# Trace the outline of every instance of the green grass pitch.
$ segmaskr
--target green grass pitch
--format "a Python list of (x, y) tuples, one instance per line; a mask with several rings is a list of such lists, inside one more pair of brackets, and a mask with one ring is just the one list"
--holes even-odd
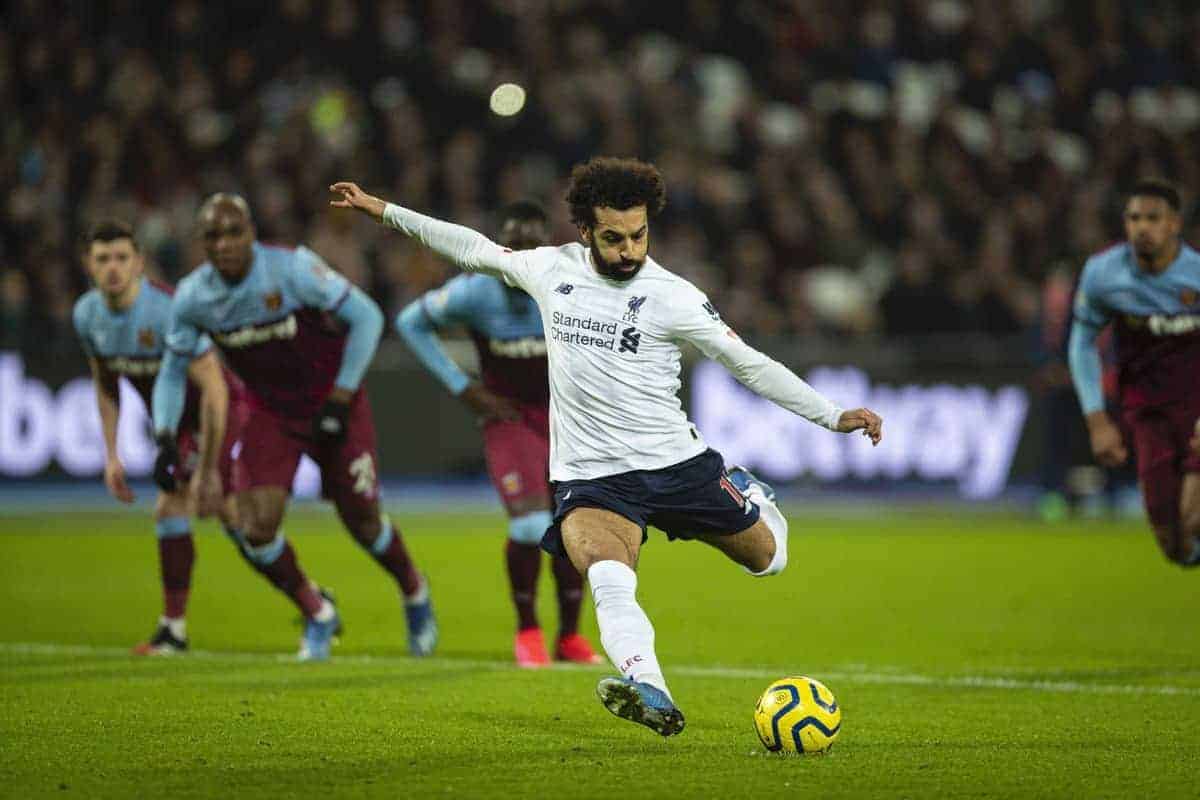
[[(712, 550), (651, 535), (640, 565), (639, 597), (657, 627), (659, 656), (689, 725), (670, 741), (607, 714), (592, 691), (607, 667), (525, 672), (511, 667), (512, 618), (502, 564), (503, 519), (498, 515), (396, 515), (422, 568), (430, 574), (443, 638), (436, 658), (416, 661), (405, 656), (402, 615), (391, 583), (324, 512), (297, 511), (285, 525), (311, 575), (337, 591), (347, 630), (331, 664), (292, 664), (299, 633), (291, 607), (243, 565), (212, 523), (200, 523), (189, 627), (194, 655), (174, 660), (137, 660), (124, 653), (149, 632), (159, 610), (153, 533), (145, 515), (72, 514), (0, 517), (0, 795), (7, 797), (650, 797), (1197, 797), (1200, 789), (1200, 576), (1167, 565), (1140, 523), (1084, 523), (1047, 527), (1012, 517), (907, 513), (877, 519), (792, 516), (791, 564), (777, 579), (753, 580)], [(834, 691), (845, 713), (842, 736), (825, 757), (780, 757), (762, 751), (750, 724), (754, 700), (772, 679), (792, 673), (818, 677)], [(550, 575), (543, 569), (541, 615), (548, 632), (555, 627)], [(597, 642), (593, 614), (585, 602), (584, 632)]]

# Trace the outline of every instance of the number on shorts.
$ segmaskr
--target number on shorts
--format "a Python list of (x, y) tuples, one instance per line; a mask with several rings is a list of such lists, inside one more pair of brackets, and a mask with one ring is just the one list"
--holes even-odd
[(364, 453), (349, 464), (349, 472), (354, 481), (353, 492), (369, 497), (373, 494), (376, 483), (375, 467), (370, 453)]

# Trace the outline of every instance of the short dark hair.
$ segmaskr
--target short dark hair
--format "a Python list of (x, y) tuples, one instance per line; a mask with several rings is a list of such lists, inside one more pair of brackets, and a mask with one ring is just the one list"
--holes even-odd
[(519, 200), (503, 206), (498, 215), (499, 222), (503, 225), (509, 220), (548, 222), (548, 217), (544, 208), (539, 204), (531, 200)]
[(575, 166), (572, 171), (566, 198), (570, 211), (571, 222), (579, 226), (591, 227), (596, 223), (595, 207), (603, 207), (624, 210), (641, 205), (645, 205), (649, 218), (658, 215), (666, 205), (666, 190), (662, 175), (654, 165), (631, 158), (597, 157)]
[(123, 220), (113, 219), (106, 219), (96, 223), (90, 228), (86, 241), (87, 247), (96, 242), (107, 243), (121, 239), (129, 239), (134, 249), (139, 250), (132, 226)]
[(1157, 180), (1143, 180), (1136, 184), (1129, 193), (1127, 200), (1136, 197), (1156, 197), (1164, 200), (1176, 214), (1181, 210), (1181, 199), (1178, 190), (1173, 186), (1163, 181)]

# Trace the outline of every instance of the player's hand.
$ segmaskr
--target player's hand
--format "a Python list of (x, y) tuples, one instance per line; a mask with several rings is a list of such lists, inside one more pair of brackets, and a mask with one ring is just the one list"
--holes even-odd
[(339, 198), (329, 201), (332, 207), (359, 210), (381, 222), (386, 205), (384, 201), (365, 192), (354, 182), (342, 181), (330, 185), (329, 190)]
[(1127, 449), (1123, 442), (1121, 433), (1118, 427), (1105, 411), (1099, 411), (1087, 416), (1087, 424), (1092, 452), (1098, 463), (1106, 467), (1116, 467), (1124, 464), (1128, 457)]
[(215, 468), (206, 470), (199, 470), (193, 475), (190, 490), (195, 503), (197, 517), (204, 518), (219, 514), (222, 508), (224, 497), (222, 482), (219, 473)]
[(349, 403), (342, 399), (331, 396), (327, 398), (315, 417), (312, 424), (312, 435), (318, 446), (336, 444), (345, 437), (348, 425)]
[(161, 433), (156, 436), (158, 451), (154, 464), (153, 480), (164, 492), (171, 493), (175, 492), (177, 487), (174, 471), (179, 459), (178, 447), (174, 435), (167, 433)]
[(135, 495), (127, 484), (123, 465), (116, 456), (107, 458), (104, 471), (104, 479), (107, 489), (114, 498), (123, 503), (132, 503), (135, 499)]
[(860, 408), (842, 412), (837, 428), (838, 432), (847, 433), (862, 429), (864, 435), (870, 439), (873, 446), (878, 445), (882, 438), (882, 418), (867, 408)]
[(473, 382), (467, 386), (459, 396), (475, 413), (482, 422), (501, 421), (518, 421), (521, 417), (521, 412), (519, 406), (509, 399), (496, 394), (490, 391), (477, 382)]

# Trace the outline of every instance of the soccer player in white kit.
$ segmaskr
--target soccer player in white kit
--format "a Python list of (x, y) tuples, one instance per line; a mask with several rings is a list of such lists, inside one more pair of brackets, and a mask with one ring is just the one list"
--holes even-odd
[(488, 273), (532, 295), (541, 310), (548, 348), (551, 421), (550, 474), (555, 487), (555, 514), (541, 545), (550, 552), (568, 558), (590, 582), (603, 648), (623, 677), (601, 679), (596, 691), (612, 713), (668, 736), (682, 732), (685, 718), (672, 699), (654, 649), (654, 628), (636, 600), (636, 565), (648, 524), (664, 530), (669, 538), (696, 539), (715, 547), (756, 577), (778, 574), (787, 562), (787, 524), (769, 487), (739, 466), (726, 471), (721, 456), (709, 448), (683, 412), (680, 401), (680, 343), (688, 342), (725, 366), (746, 387), (828, 430), (846, 433), (860, 430), (877, 445), (881, 438), (882, 418), (867, 409), (841, 410), (784, 366), (747, 345), (725, 323), (702, 292), (648, 257), (649, 222), (666, 204), (662, 177), (653, 165), (631, 159), (598, 157), (574, 168), (566, 200), (583, 242), (519, 251), (504, 248), (475, 231), (387, 203), (350, 182), (334, 183), (332, 207), (357, 209), (416, 240), (466, 270)]

